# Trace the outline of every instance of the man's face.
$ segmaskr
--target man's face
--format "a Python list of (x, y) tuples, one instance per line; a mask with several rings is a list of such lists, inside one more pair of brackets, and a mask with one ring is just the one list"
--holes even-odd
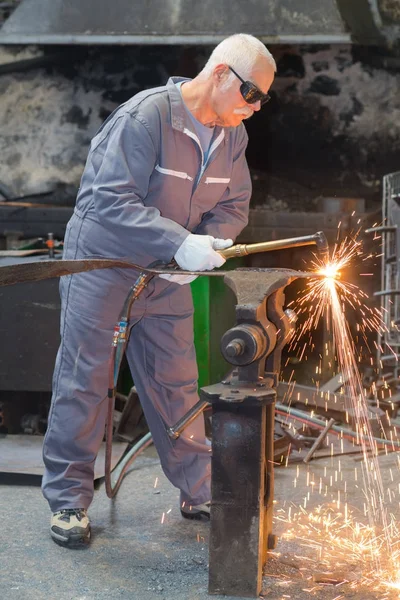
[[(226, 79), (231, 72), (227, 66), (219, 65), (215, 71), (215, 75), (217, 84), (214, 90), (213, 99), (213, 108), (218, 117), (215, 124), (224, 127), (237, 127), (243, 120), (251, 117), (255, 111), (259, 111), (261, 107), (260, 101), (250, 104), (245, 101), (240, 91), (241, 82), (239, 78), (235, 77), (227, 87), (226, 83)], [(249, 77), (243, 77), (242, 73), (238, 73), (243, 79), (248, 80), (255, 84), (260, 91), (267, 93), (272, 84), (274, 77), (274, 72), (272, 66), (265, 60), (256, 63)]]

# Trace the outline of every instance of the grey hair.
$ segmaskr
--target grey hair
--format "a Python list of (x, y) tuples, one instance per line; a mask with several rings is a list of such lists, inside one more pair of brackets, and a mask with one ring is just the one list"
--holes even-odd
[[(215, 66), (219, 64), (226, 64), (234, 68), (244, 78), (249, 77), (256, 61), (263, 56), (276, 72), (276, 64), (274, 58), (262, 42), (252, 35), (246, 34), (235, 34), (223, 40), (223, 41), (215, 47), (200, 75), (208, 77), (212, 72)], [(229, 79), (236, 77), (231, 73)]]

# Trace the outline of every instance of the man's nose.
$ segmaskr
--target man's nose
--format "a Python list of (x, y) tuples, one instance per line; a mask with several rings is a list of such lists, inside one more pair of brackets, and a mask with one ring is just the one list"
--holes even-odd
[(261, 108), (261, 101), (258, 101), (256, 102), (251, 105), (254, 111), (259, 111)]

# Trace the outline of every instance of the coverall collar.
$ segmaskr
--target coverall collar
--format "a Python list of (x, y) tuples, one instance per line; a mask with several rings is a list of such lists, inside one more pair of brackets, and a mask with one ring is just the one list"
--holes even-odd
[[(181, 82), (190, 81), (190, 78), (178, 77), (170, 77), (166, 85), (170, 100), (171, 114), (171, 124), (173, 128), (183, 132), (185, 128), (192, 130), (193, 126), (190, 120), (180, 92), (175, 84)], [(216, 125), (215, 130), (215, 137), (217, 137), (221, 132), (223, 128)]]

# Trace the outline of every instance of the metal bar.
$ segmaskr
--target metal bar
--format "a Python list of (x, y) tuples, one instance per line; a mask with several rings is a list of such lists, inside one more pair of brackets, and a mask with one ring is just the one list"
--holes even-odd
[(369, 228), (365, 230), (365, 233), (369, 233), (384, 232), (384, 233), (389, 232), (396, 232), (397, 230), (397, 226), (376, 226), (378, 227)]
[(185, 428), (191, 424), (210, 404), (206, 401), (200, 399), (176, 424), (167, 429), (167, 432), (170, 437), (174, 439), (177, 439)]
[[(177, 274), (220, 277), (231, 276), (233, 271), (216, 270), (212, 271), (188, 271), (171, 268), (165, 265), (166, 268), (153, 268), (141, 266), (123, 259), (117, 259), (105, 258), (103, 259), (88, 259), (54, 260), (39, 261), (15, 264), (2, 266), (0, 262), (0, 286), (4, 286), (33, 281), (37, 281), (59, 277), (98, 269), (115, 268), (128, 268), (148, 273), (161, 274)], [(323, 274), (293, 271), (294, 276), (299, 277), (314, 277), (323, 276)], [(246, 272), (259, 271), (259, 269), (255, 269), (247, 268)]]
[(319, 388), (319, 392), (322, 393), (328, 392), (333, 394), (344, 385), (345, 381), (344, 382), (345, 377), (343, 373), (340, 372), (334, 376), (321, 386)]
[[(370, 438), (366, 435), (362, 435), (344, 427), (335, 425), (332, 425), (331, 430), (341, 436), (345, 437), (349, 437), (357, 443), (361, 443), (361, 441), (365, 441), (368, 443), (375, 442), (377, 446), (381, 445), (391, 447), (394, 449), (400, 449), (400, 442), (381, 438), (374, 437)], [(288, 407), (280, 403), (276, 403), (276, 410), (277, 414), (286, 415), (293, 418), (293, 419), (309, 423), (315, 426), (315, 427), (323, 429), (327, 423), (321, 419), (315, 417), (311, 417), (310, 414), (304, 411)]]
[(304, 459), (303, 462), (307, 464), (311, 459), (318, 448), (319, 448), (326, 437), (333, 424), (335, 423), (335, 419), (331, 418), (328, 422), (326, 426), (317, 438)]
[[(386, 362), (393, 361), (398, 362), (400, 357), (400, 355), (395, 353), (387, 355), (381, 355), (380, 359), (382, 362)], [(388, 399), (390, 400), (390, 396)]]
[(230, 271), (194, 271), (192, 272), (168, 268), (150, 268), (135, 264), (123, 259), (85, 259), (51, 260), (21, 263), (12, 265), (0, 266), (0, 286), (3, 286), (32, 281), (37, 281), (99, 269), (114, 268), (129, 268), (142, 272), (158, 274), (195, 274), (199, 276), (225, 276)]
[[(223, 35), (144, 35), (80, 34), (0, 34), (0, 44), (6, 45), (23, 44), (63, 44), (114, 45), (118, 44), (125, 45), (145, 44), (154, 45), (192, 45), (215, 45), (227, 37), (228, 33)], [(352, 43), (351, 36), (345, 33), (341, 34), (305, 35), (265, 35), (255, 32), (251, 32), (266, 44), (290, 44), (294, 43), (317, 44), (345, 44)]]
[(375, 291), (374, 296), (383, 296), (396, 295), (400, 295), (400, 290), (386, 290), (382, 291), (376, 292)]

